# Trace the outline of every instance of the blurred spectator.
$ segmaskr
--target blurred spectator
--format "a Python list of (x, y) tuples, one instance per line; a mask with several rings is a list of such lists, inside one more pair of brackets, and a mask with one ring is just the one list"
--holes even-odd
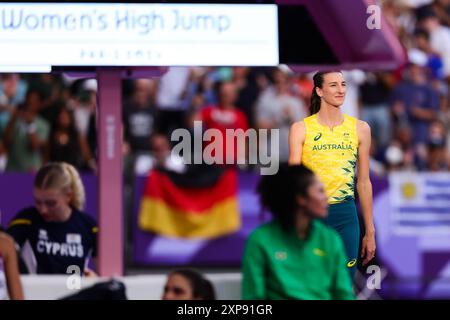
[(343, 71), (343, 76), (345, 80), (346, 84), (346, 91), (344, 103), (341, 107), (342, 112), (353, 117), (360, 118), (359, 111), (359, 86), (365, 81), (366, 75), (363, 71), (359, 70), (351, 70), (349, 71)]
[(370, 163), (369, 167), (370, 169), (370, 173), (375, 175), (379, 177), (385, 176), (386, 172), (386, 169), (383, 163), (377, 159), (378, 145), (378, 143), (376, 139), (372, 139), (370, 149)]
[(443, 60), (444, 66), (444, 75), (450, 82), (450, 30), (448, 27), (441, 25), (439, 20), (432, 8), (428, 6), (423, 6), (425, 7), (420, 7), (417, 11), (418, 26), (424, 29), (429, 33), (430, 37), (430, 43), (432, 48), (440, 55)]
[(141, 152), (149, 152), (150, 146), (150, 138), (154, 130), (155, 120), (153, 107), (151, 105), (151, 94), (152, 80), (141, 79), (135, 81), (132, 95), (130, 100), (125, 102), (122, 108), (124, 128), (124, 135), (125, 143), (129, 144), (130, 149), (133, 154)]
[[(450, 154), (450, 96), (448, 91), (447, 94), (441, 96), (441, 109), (438, 115), (438, 119), (440, 119), (443, 123), (445, 127), (446, 131), (447, 150), (447, 154)], [(449, 89), (447, 86), (447, 90)]]
[(185, 67), (170, 67), (168, 71), (159, 79), (157, 87), (156, 98), (156, 104), (158, 112), (157, 119), (158, 131), (169, 136), (174, 129), (186, 127), (187, 106), (183, 104), (184, 98), (189, 81), (191, 72), (191, 68)]
[[(95, 112), (90, 115), (88, 123), (87, 137), (86, 135), (85, 140), (90, 154), (94, 156), (93, 157), (95, 160), (98, 156), (97, 151), (98, 153), (97, 146), (97, 116)], [(95, 162), (91, 162), (93, 163), (88, 167), (94, 168), (94, 172), (95, 171), (97, 170)]]
[(216, 98), (213, 91), (213, 85), (214, 83), (211, 78), (209, 73), (211, 68), (201, 67), (195, 67), (197, 68), (192, 68), (189, 76), (189, 80), (186, 87), (181, 104), (184, 110), (185, 109), (189, 111), (190, 115), (194, 114), (200, 110), (205, 104), (211, 104), (216, 102)]
[(439, 104), (440, 106), (437, 118), (441, 119), (446, 127), (448, 132), (450, 133), (448, 129), (450, 126), (449, 97), (449, 86), (444, 81), (444, 67), (442, 59), (438, 54), (434, 52), (429, 41), (429, 36), (428, 32), (422, 29), (417, 29), (415, 33), (415, 42), (418, 48), (426, 54), (428, 58), (427, 67), (429, 68), (430, 72), (431, 87), (438, 93), (439, 97)]
[(56, 119), (57, 114), (59, 106), (65, 105), (65, 95), (66, 89), (63, 81), (61, 76), (57, 74), (46, 73), (42, 74), (32, 74), (28, 75), (28, 81), (30, 89), (36, 90), (40, 93), (42, 97), (42, 101), (39, 112), (39, 115), (49, 123), (53, 123)]
[(92, 159), (92, 157), (81, 139), (80, 135), (76, 129), (75, 124), (74, 116), (72, 111), (65, 108), (60, 108), (56, 120), (52, 125), (49, 141), (49, 147), (48, 160), (54, 162), (66, 162), (78, 168), (81, 168)]
[(183, 159), (176, 155), (172, 154), (170, 141), (166, 135), (159, 133), (153, 133), (148, 141), (151, 152), (145, 154), (141, 154), (136, 160), (134, 166), (134, 173), (138, 175), (147, 175), (151, 169), (156, 168), (181, 173), (185, 172), (186, 168), (184, 164)]
[(162, 296), (162, 300), (216, 300), (215, 290), (212, 282), (207, 279), (197, 271), (190, 269), (179, 269), (171, 272), (168, 276)]
[(442, 59), (440, 55), (435, 52), (430, 43), (430, 38), (429, 34), (426, 30), (422, 29), (418, 29), (414, 32), (415, 44), (419, 49), (426, 54), (428, 59), (426, 66), (429, 68), (430, 72), (431, 79), (436, 79), (440, 80), (444, 79), (444, 67)]
[(425, 146), (427, 139), (429, 127), (431, 122), (436, 119), (439, 108), (439, 102), (437, 93), (427, 82), (426, 72), (423, 66), (426, 62), (426, 58), (420, 55), (416, 56), (411, 54), (409, 58), (410, 62), (405, 71), (404, 76), (404, 80), (395, 87), (391, 98), (392, 106), (396, 121), (396, 125), (401, 126), (410, 126), (413, 134), (413, 140), (416, 145), (416, 154), (421, 160), (426, 159), (426, 150)]
[(385, 161), (388, 172), (393, 171), (397, 171), (401, 170), (412, 171), (416, 170), (416, 165), (415, 163), (417, 160), (415, 156), (414, 147), (412, 139), (412, 131), (410, 127), (404, 124), (395, 127), (393, 138), (389, 145), (384, 149), (383, 160)]
[(24, 298), (19, 272), (18, 262), (14, 240), (8, 235), (0, 230), (0, 301), (4, 300), (8, 298), (11, 300), (23, 300)]
[(441, 23), (442, 24), (448, 27), (450, 27), (450, 0), (434, 0), (432, 7), (434, 11), (434, 12), (439, 19)]
[(83, 81), (81, 85), (80, 92), (76, 94), (76, 98), (74, 105), (74, 112), (75, 122), (78, 130), (82, 137), (86, 137), (88, 133), (89, 121), (91, 116), (95, 111), (97, 104), (96, 96), (97, 92), (97, 83), (95, 79), (89, 79)]
[[(235, 106), (235, 104), (237, 97), (237, 89), (235, 84), (230, 81), (226, 82), (218, 82), (215, 87), (218, 98), (218, 104), (206, 106), (194, 117), (194, 120), (199, 120), (203, 122), (204, 129), (217, 129), (221, 132), (222, 141), (214, 141), (217, 148), (221, 148), (222, 156), (222, 160), (225, 165), (228, 154), (231, 157), (236, 165), (238, 159), (244, 160), (245, 154), (237, 154), (237, 138), (234, 142), (234, 150), (230, 144), (227, 144), (226, 137), (226, 129), (241, 129), (245, 132), (248, 128), (248, 121), (244, 113)], [(216, 156), (214, 152), (211, 156)]]
[(8, 159), (6, 169), (10, 171), (34, 171), (38, 169), (44, 161), (45, 150), (49, 133), (49, 123), (38, 115), (38, 113), (41, 107), (43, 98), (40, 92), (34, 89), (30, 89), (27, 93), (24, 104), (14, 111), (6, 127), (4, 135), (4, 143), (8, 151)]
[(0, 128), (4, 128), (4, 127), (9, 119), (9, 115), (13, 112), (16, 107), (24, 102), (26, 93), (28, 86), (27, 82), (21, 79), (18, 74), (3, 74), (0, 79), (1, 79), (0, 84)]
[(434, 121), (430, 126), (428, 139), (427, 146), (427, 164), (425, 169), (429, 171), (447, 171), (450, 167), (449, 157), (446, 151), (446, 130), (444, 124), (440, 121)]
[(155, 81), (148, 79), (140, 79), (130, 82), (130, 94), (128, 98), (125, 94), (122, 110), (122, 119), (124, 127), (123, 134), (124, 171), (126, 180), (127, 178), (132, 184), (137, 167), (142, 167), (142, 163), (147, 164), (149, 159), (150, 147), (150, 138), (154, 130), (155, 124), (155, 109), (151, 102)]
[(419, 3), (415, 0), (383, 0), (383, 6), (382, 11), (384, 16), (392, 29), (402, 43), (407, 47), (409, 47), (409, 36), (413, 31), (415, 27), (415, 19), (414, 10), (418, 5), (422, 5), (424, 3)]
[(11, 115), (17, 107), (20, 104), (24, 102), (26, 91), (28, 86), (26, 82), (21, 79), (18, 74), (3, 74), (0, 78), (0, 172), (5, 170), (7, 162), (7, 151), (4, 144), (3, 137), (6, 126), (9, 120)]
[[(265, 89), (261, 94), (256, 104), (256, 125), (258, 129), (279, 129), (279, 158), (280, 162), (287, 162), (289, 157), (289, 151), (288, 138), (290, 126), (295, 122), (303, 119), (307, 114), (305, 106), (302, 100), (292, 94), (293, 87), (294, 88), (292, 75), (289, 71), (278, 68), (273, 70), (273, 76), (274, 84)], [(268, 150), (271, 143), (269, 139), (267, 145), (259, 145), (259, 147)]]
[(350, 275), (346, 265), (347, 258), (341, 238), (336, 232), (319, 221), (327, 216), (328, 204), (323, 185), (312, 171), (304, 166), (287, 166), (281, 166), (276, 175), (263, 175), (258, 186), (258, 191), (262, 206), (271, 212), (273, 219), (254, 230), (248, 239), (245, 247), (242, 266), (242, 299), (299, 299), (303, 300), (334, 299), (338, 300), (354, 298)]
[(314, 83), (312, 79), (309, 75), (305, 74), (299, 74), (297, 79), (296, 82), (298, 88), (298, 92), (299, 96), (302, 100), (304, 105), (309, 105), (311, 100), (311, 95), (314, 87)]
[(378, 147), (383, 148), (387, 146), (391, 138), (391, 112), (389, 108), (389, 96), (393, 80), (391, 75), (386, 72), (380, 72), (372, 73), (367, 73), (366, 79), (360, 88), (360, 95), (362, 108), (361, 113), (361, 119), (365, 121), (369, 124), (374, 140), (378, 141)]
[(7, 231), (13, 238), (22, 251), (23, 258), (27, 265), (28, 273), (47, 274), (67, 274), (69, 267), (78, 267), (80, 273), (85, 271), (91, 256), (95, 258), (97, 250), (97, 234), (98, 228), (96, 222), (88, 215), (82, 211), (85, 203), (85, 190), (77, 170), (71, 165), (64, 163), (51, 163), (41, 167), (35, 178), (33, 188), (33, 194), (35, 201), (35, 205), (21, 210), (10, 223)]
[(385, 155), (387, 163), (388, 171), (397, 171), (405, 167), (404, 162), (404, 155), (400, 145), (399, 142), (394, 140), (390, 143), (391, 144), (387, 147)]
[(235, 84), (237, 88), (238, 92), (238, 96), (236, 102), (237, 107), (244, 112), (249, 122), (250, 127), (254, 127), (254, 105), (262, 89), (258, 83), (257, 80), (258, 77), (266, 77), (264, 69), (260, 68), (240, 67), (233, 67), (233, 76), (232, 80)]
[(171, 154), (171, 145), (166, 135), (160, 134), (154, 134), (150, 140), (150, 144), (152, 152), (153, 164), (154, 167), (163, 168), (167, 170), (170, 170), (178, 172), (182, 171), (182, 159), (177, 158)]

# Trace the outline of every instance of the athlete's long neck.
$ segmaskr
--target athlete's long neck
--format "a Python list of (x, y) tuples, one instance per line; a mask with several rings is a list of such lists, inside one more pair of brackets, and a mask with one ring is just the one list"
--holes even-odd
[(327, 104), (326, 102), (322, 102), (321, 107), (318, 113), (317, 114), (318, 120), (321, 124), (326, 125), (332, 127), (337, 126), (341, 124), (343, 120), (343, 115), (340, 108), (332, 105)]

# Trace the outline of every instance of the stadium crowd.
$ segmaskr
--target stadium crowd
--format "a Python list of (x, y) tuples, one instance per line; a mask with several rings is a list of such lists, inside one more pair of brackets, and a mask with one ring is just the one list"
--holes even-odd
[[(393, 171), (448, 171), (450, 166), (450, 0), (418, 1), (404, 1), (384, 0), (383, 13), (388, 23), (404, 46), (407, 63), (396, 70), (365, 72), (358, 70), (343, 71), (348, 90), (342, 112), (369, 122), (372, 131), (371, 170), (373, 175), (384, 176)], [(227, 128), (242, 129), (279, 129), (279, 161), (287, 163), (289, 154), (288, 135), (291, 124), (308, 116), (313, 83), (310, 74), (295, 74), (285, 65), (274, 68), (251, 67), (172, 67), (159, 79), (124, 80), (122, 88), (123, 102), (122, 112), (124, 169), (128, 178), (138, 174), (146, 174), (153, 165), (166, 164), (170, 156), (170, 134), (177, 128), (192, 129), (194, 120), (200, 120), (208, 127), (223, 131)], [(10, 74), (0, 74), (0, 172), (36, 172), (47, 162), (67, 162), (80, 171), (97, 172), (97, 140), (96, 136), (97, 84), (96, 79), (80, 79), (64, 74)], [(163, 295), (167, 298), (176, 291), (168, 281)], [(255, 165), (240, 166), (240, 170), (256, 170)], [(214, 299), (214, 292), (206, 285), (210, 299)], [(258, 152), (257, 147), (251, 145), (248, 152)], [(132, 188), (132, 180), (126, 179), (127, 187)], [(16, 295), (20, 298), (23, 294), (17, 289)]]
[[(450, 1), (438, 0), (421, 7), (415, 7), (410, 4), (419, 1), (384, 1), (383, 12), (389, 24), (402, 42), (409, 62), (397, 70), (365, 72), (359, 70), (343, 71), (347, 83), (347, 96), (343, 109), (345, 113), (366, 120), (372, 128), (372, 172), (377, 175), (384, 175), (393, 170), (441, 171), (449, 169), (450, 129), (449, 85), (450, 81)], [(294, 74), (287, 66), (274, 68), (224, 67), (173, 67), (159, 79), (123, 80), (123, 107), (124, 141), (123, 150), (126, 165), (137, 174), (146, 173), (153, 159), (167, 154), (171, 132), (176, 128), (189, 128), (194, 120), (202, 120), (210, 127), (271, 129), (278, 128), (280, 135), (279, 154), (281, 162), (286, 162), (288, 155), (287, 135), (291, 124), (309, 115), (309, 102), (313, 84), (310, 74)], [(96, 100), (97, 84), (94, 79), (78, 79), (62, 74), (2, 74), (0, 84), (0, 171), (34, 172), (43, 164), (50, 161), (66, 161), (81, 170), (96, 171)]]

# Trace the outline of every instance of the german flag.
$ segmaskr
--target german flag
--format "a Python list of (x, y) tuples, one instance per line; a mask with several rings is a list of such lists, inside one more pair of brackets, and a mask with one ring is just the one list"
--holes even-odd
[(237, 173), (235, 168), (223, 168), (215, 166), (191, 166), (187, 173), (181, 174), (161, 169), (153, 169), (148, 177), (140, 205), (138, 226), (143, 230), (166, 236), (184, 238), (213, 238), (236, 232), (240, 227), (241, 223), (237, 195)]

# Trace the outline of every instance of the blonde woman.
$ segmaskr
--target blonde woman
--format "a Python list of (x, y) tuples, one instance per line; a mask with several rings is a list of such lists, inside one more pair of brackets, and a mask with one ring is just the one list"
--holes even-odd
[(96, 257), (97, 224), (92, 218), (82, 211), (84, 206), (85, 198), (84, 188), (77, 170), (72, 166), (66, 163), (51, 163), (42, 167), (38, 172), (35, 178), (33, 191), (35, 206), (22, 209), (10, 223), (7, 231), (11, 235), (22, 250), (22, 256), (28, 268), (30, 273), (45, 274), (61, 274), (74, 273), (77, 267), (80, 273), (86, 270), (90, 256)]

